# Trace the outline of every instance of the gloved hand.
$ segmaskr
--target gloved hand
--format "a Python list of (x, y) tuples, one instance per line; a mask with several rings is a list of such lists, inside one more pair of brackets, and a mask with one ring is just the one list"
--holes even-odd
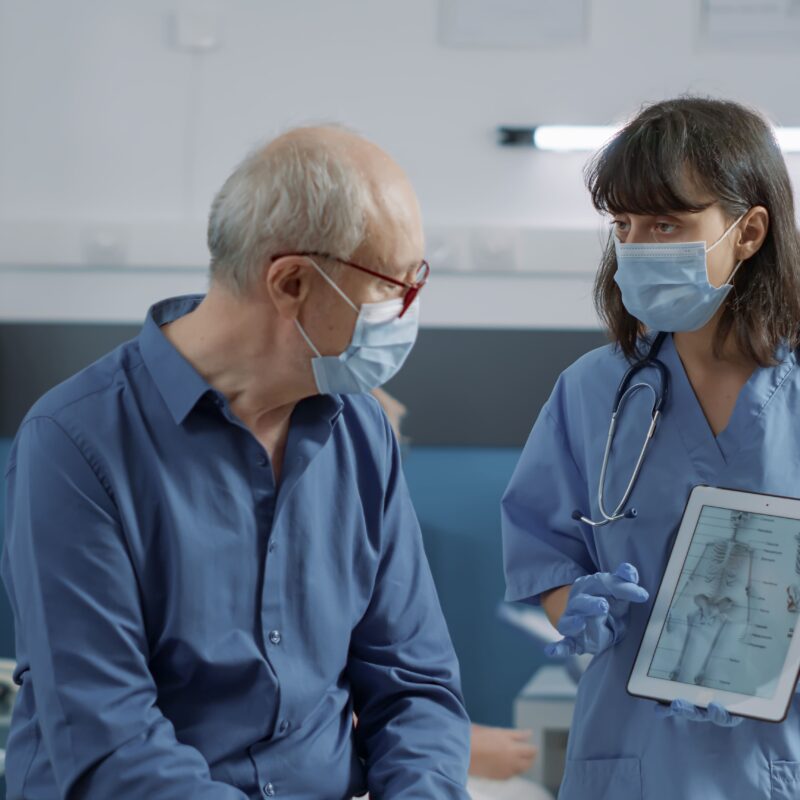
[(650, 594), (638, 584), (639, 577), (636, 568), (628, 563), (622, 563), (613, 573), (601, 572), (579, 578), (572, 585), (565, 610), (556, 628), (565, 637), (558, 642), (548, 644), (545, 649), (546, 656), (557, 657), (586, 653), (597, 654), (624, 638), (627, 628), (626, 620), (630, 602), (646, 602)]
[(663, 719), (674, 716), (696, 722), (710, 722), (721, 727), (735, 727), (743, 722), (745, 718), (732, 716), (723, 706), (717, 703), (710, 703), (707, 709), (703, 709), (683, 699), (676, 699), (669, 705), (659, 703), (655, 707), (656, 716)]

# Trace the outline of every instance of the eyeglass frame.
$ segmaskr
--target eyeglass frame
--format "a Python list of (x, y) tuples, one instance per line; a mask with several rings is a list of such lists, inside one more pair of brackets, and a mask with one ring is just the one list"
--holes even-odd
[(418, 272), (425, 271), (422, 279), (413, 283), (405, 282), (350, 261), (322, 252), (308, 251), (310, 252), (291, 252), (278, 254), (271, 257), (271, 262), (288, 256), (322, 258), (335, 261), (385, 281), (391, 284), (402, 287), (407, 290), (403, 297), (403, 306), (398, 318), (402, 318), (413, 303), (420, 291), (426, 284), (429, 278), (431, 270), (429, 263), (423, 259), (419, 265)]

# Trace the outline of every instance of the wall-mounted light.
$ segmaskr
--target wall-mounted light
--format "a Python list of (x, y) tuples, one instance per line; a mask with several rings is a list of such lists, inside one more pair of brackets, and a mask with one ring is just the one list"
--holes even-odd
[[(538, 125), (540, 126), (520, 127), (502, 126), (498, 128), (498, 142), (504, 146), (525, 146), (551, 152), (591, 152), (597, 150), (621, 128), (617, 126), (564, 125)], [(779, 145), (783, 153), (800, 153), (800, 127), (778, 127), (773, 130)]]
[(795, 153), (800, 152), (800, 128), (794, 127), (779, 127), (775, 129), (775, 135), (779, 145), (784, 153)]

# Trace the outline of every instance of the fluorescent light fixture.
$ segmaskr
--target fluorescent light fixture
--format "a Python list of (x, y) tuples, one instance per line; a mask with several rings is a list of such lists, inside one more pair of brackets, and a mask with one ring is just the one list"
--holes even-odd
[(578, 126), (556, 125), (542, 125), (534, 128), (533, 137), (533, 144), (537, 149), (558, 152), (581, 151), (593, 151), (598, 149), (618, 131), (620, 127), (610, 126)]
[(773, 130), (781, 150), (785, 153), (796, 153), (800, 152), (800, 128), (794, 127), (778, 127)]
[[(540, 150), (552, 152), (591, 152), (599, 149), (616, 133), (620, 130), (620, 126), (560, 125), (541, 125), (529, 127), (499, 127), (500, 143), (507, 146), (533, 146)], [(774, 132), (779, 146), (784, 153), (800, 153), (800, 127), (775, 127)]]

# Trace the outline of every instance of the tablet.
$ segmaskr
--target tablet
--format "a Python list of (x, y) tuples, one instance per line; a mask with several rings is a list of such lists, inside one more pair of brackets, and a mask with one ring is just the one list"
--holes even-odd
[(634, 696), (668, 702), (681, 697), (704, 709), (711, 702), (721, 703), (731, 714), (776, 722), (786, 718), (800, 667), (800, 569), (800, 500), (746, 492), (700, 486), (692, 490), (628, 683), (628, 692)]

